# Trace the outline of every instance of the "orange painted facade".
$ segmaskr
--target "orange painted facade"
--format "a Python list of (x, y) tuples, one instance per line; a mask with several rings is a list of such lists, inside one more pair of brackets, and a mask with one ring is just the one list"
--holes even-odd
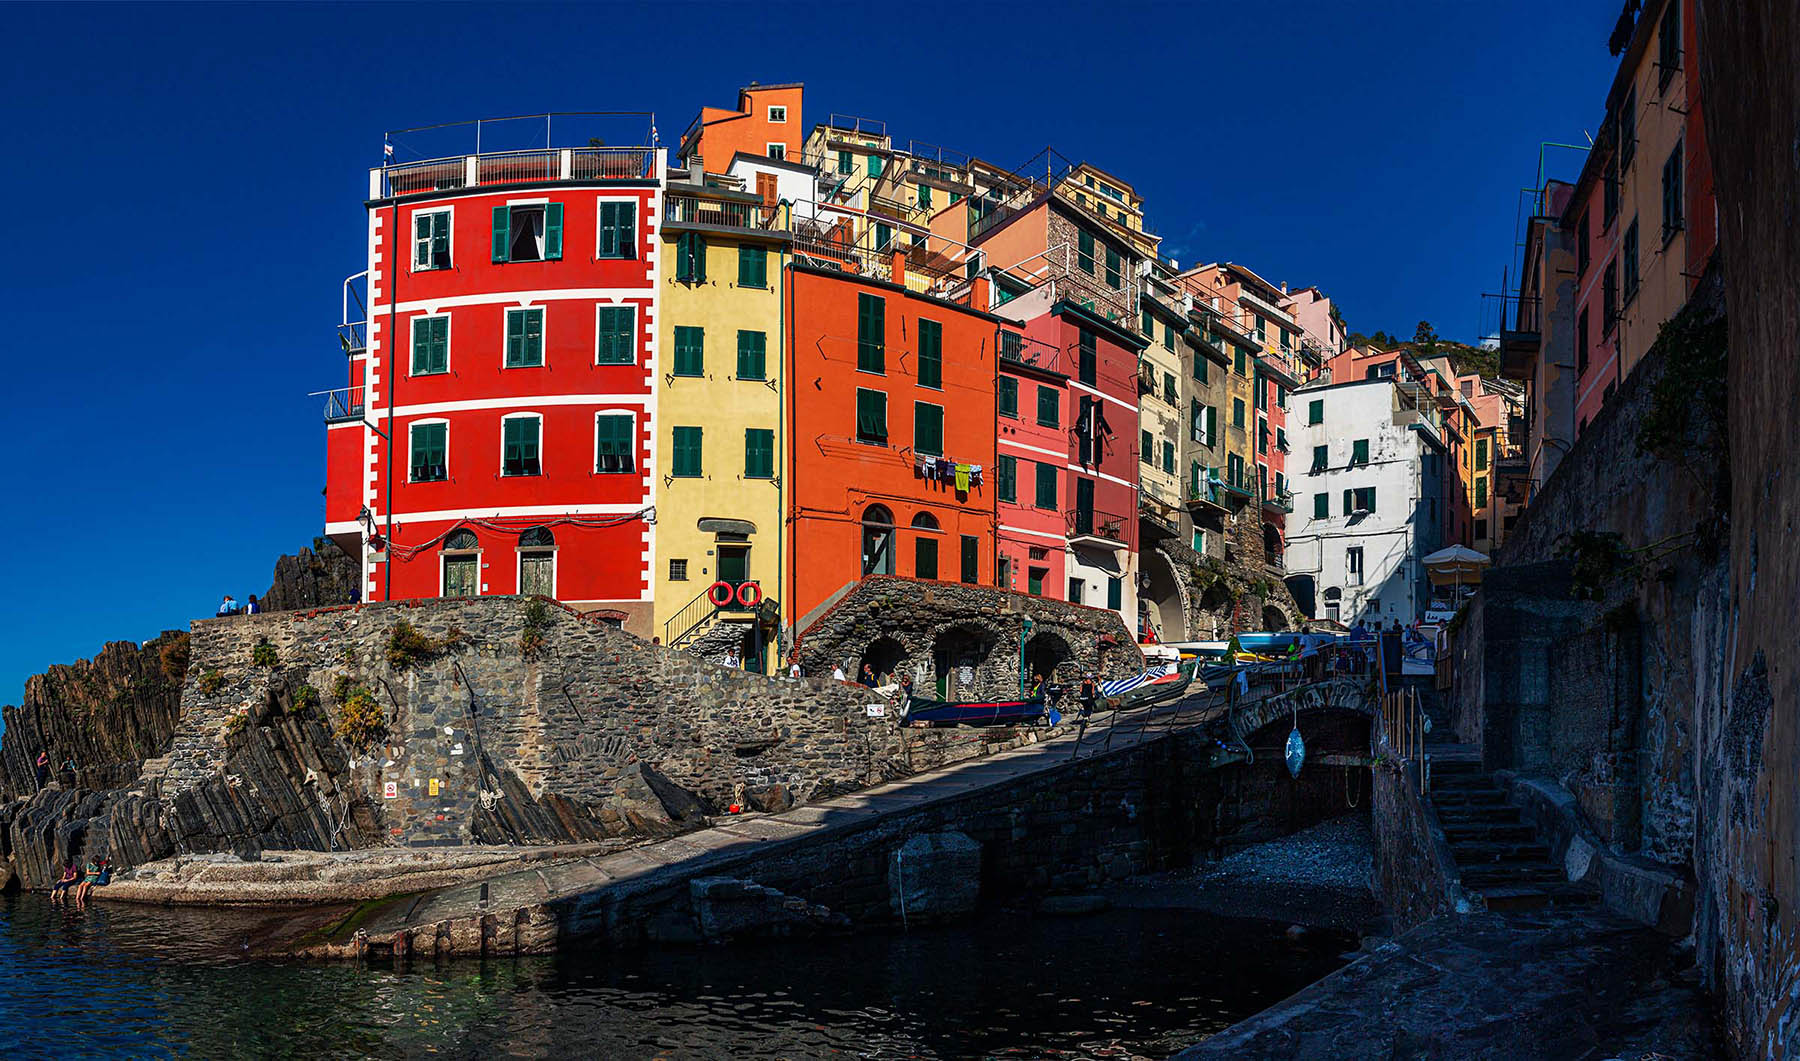
[(705, 107), (683, 137), (678, 156), (685, 163), (698, 158), (706, 172), (725, 173), (734, 155), (771, 156), (770, 145), (781, 144), (782, 158), (799, 161), (804, 137), (802, 118), (803, 84), (763, 85), (740, 88), (737, 109)]
[[(785, 615), (799, 620), (841, 588), (869, 573), (994, 585), (996, 576), (995, 387), (998, 333), (1016, 326), (970, 308), (907, 291), (903, 287), (827, 269), (790, 266), (787, 293), (787, 416), (788, 552), (782, 587)], [(921, 469), (922, 459), (949, 461), (949, 475)]]

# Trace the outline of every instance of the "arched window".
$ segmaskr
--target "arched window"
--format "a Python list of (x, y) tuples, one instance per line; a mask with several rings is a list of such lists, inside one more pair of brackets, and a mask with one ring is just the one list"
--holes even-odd
[(547, 527), (533, 527), (521, 533), (519, 539), (519, 544), (521, 548), (534, 547), (550, 547), (555, 545), (554, 535)]
[(473, 531), (463, 528), (451, 532), (446, 538), (443, 545), (444, 551), (476, 550), (479, 546), (478, 540)]
[(547, 527), (535, 527), (522, 532), (519, 537), (519, 563), (518, 582), (520, 594), (555, 597), (555, 541), (552, 532)]
[(884, 506), (878, 504), (869, 506), (862, 515), (862, 574), (867, 575), (890, 575), (894, 573), (894, 529), (892, 512)]
[(938, 578), (938, 546), (937, 535), (940, 527), (937, 519), (928, 512), (921, 512), (912, 519), (911, 526), (913, 530), (921, 532), (915, 536), (915, 565), (914, 578), (934, 580)]
[(466, 528), (458, 528), (445, 538), (443, 546), (441, 594), (446, 597), (472, 597), (480, 594), (478, 540), (474, 532)]

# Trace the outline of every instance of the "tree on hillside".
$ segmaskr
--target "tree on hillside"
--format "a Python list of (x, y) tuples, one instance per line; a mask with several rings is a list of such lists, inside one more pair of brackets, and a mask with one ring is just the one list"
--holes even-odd
[(1417, 325), (1411, 345), (1418, 356), (1428, 358), (1436, 355), (1439, 342), (1439, 338), (1430, 323), (1422, 320)]

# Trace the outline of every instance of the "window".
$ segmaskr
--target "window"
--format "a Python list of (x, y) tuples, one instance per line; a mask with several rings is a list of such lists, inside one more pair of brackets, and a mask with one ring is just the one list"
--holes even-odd
[(447, 479), (447, 423), (441, 422), (417, 423), (410, 426), (410, 468), (409, 481), (417, 483), (443, 481)]
[(975, 584), (978, 580), (979, 539), (970, 535), (960, 535), (961, 562), (960, 579), (965, 584)]
[(1068, 591), (1067, 600), (1072, 603), (1082, 604), (1085, 582), (1081, 579), (1071, 577), (1068, 581)]
[(1474, 532), (1473, 536), (1477, 539), (1486, 539), (1488, 535), (1488, 520), (1484, 519), (1478, 519), (1474, 521)]
[(1289, 452), (1289, 447), (1284, 428), (1276, 428), (1276, 445), (1279, 450), (1284, 453)]
[(451, 264), (451, 210), (434, 210), (430, 211), (419, 211), (414, 214), (415, 244), (413, 267), (417, 271), (449, 268)]
[(1060, 397), (1056, 388), (1048, 386), (1038, 385), (1037, 390), (1037, 423), (1041, 426), (1057, 428), (1060, 424)]
[(1032, 595), (1043, 596), (1043, 583), (1048, 574), (1048, 569), (1041, 567), (1028, 567), (1028, 592)]
[(706, 244), (703, 236), (692, 231), (679, 234), (676, 251), (676, 277), (677, 282), (698, 284), (704, 282), (706, 277)]
[(1118, 290), (1122, 284), (1122, 277), (1121, 273), (1122, 261), (1121, 256), (1118, 251), (1109, 246), (1106, 250), (1106, 261), (1105, 278), (1108, 286)]
[(880, 176), (883, 171), (883, 161), (878, 155), (869, 155), (867, 158), (867, 173), (871, 176)]
[(1621, 250), (1621, 257), (1623, 261), (1623, 302), (1628, 305), (1634, 298), (1639, 286), (1639, 273), (1638, 252), (1639, 248), (1637, 219), (1634, 219), (1624, 234)]
[(787, 123), (787, 108), (783, 105), (770, 105), (768, 108), (768, 121), (771, 123)]
[(765, 247), (746, 244), (739, 247), (738, 262), (738, 287), (767, 288), (767, 252)]
[(782, 142), (767, 142), (766, 147), (766, 154), (770, 159), (779, 160), (785, 159), (786, 145)]
[(997, 491), (999, 501), (1017, 503), (1017, 458), (1009, 455), (998, 455), (996, 463)]
[(1266, 410), (1268, 406), (1267, 399), (1269, 383), (1267, 379), (1262, 376), (1260, 370), (1253, 382), (1253, 392), (1255, 407), (1260, 411)]
[(1315, 493), (1313, 497), (1313, 518), (1318, 519), (1325, 519), (1330, 517), (1329, 494), (1325, 493)]
[(1176, 379), (1172, 373), (1165, 372), (1163, 378), (1163, 398), (1166, 403), (1172, 406), (1178, 405), (1178, 395)]
[(1172, 325), (1165, 322), (1163, 330), (1163, 345), (1173, 351), (1175, 344), (1174, 331)]
[(506, 333), (505, 368), (543, 366), (543, 337), (544, 309), (540, 307), (527, 309), (509, 309), (506, 313)]
[(596, 472), (603, 474), (622, 474), (635, 472), (636, 438), (636, 420), (632, 414), (599, 414), (596, 418)]
[(1196, 352), (1193, 357), (1192, 379), (1204, 384), (1208, 382), (1208, 367), (1207, 360), (1203, 354)]
[(1162, 468), (1164, 472), (1171, 475), (1175, 474), (1175, 448), (1172, 442), (1165, 439), (1162, 443)]
[(1206, 533), (1204, 529), (1199, 528), (1195, 528), (1192, 535), (1191, 542), (1193, 550), (1197, 553), (1204, 555), (1206, 551)]
[(1154, 336), (1155, 330), (1154, 322), (1151, 311), (1146, 304), (1142, 310), (1141, 326), (1140, 329), (1146, 336)]
[(1265, 319), (1259, 315), (1253, 315), (1255, 321), (1254, 334), (1259, 344), (1266, 344), (1266, 327), (1267, 323)]
[(737, 335), (737, 378), (745, 380), (766, 380), (766, 333), (761, 331), (738, 330)]
[(1243, 459), (1239, 454), (1228, 454), (1227, 475), (1227, 483), (1232, 486), (1241, 488), (1247, 485)]
[(885, 373), (885, 299), (866, 293), (858, 293), (858, 370), (876, 373)]
[(886, 417), (887, 394), (882, 391), (858, 388), (856, 394), (856, 440), (865, 443), (885, 445), (888, 437)]
[(1091, 386), (1097, 385), (1097, 351), (1095, 334), (1082, 328), (1078, 333), (1078, 377), (1081, 383)]
[(1009, 331), (1001, 331), (999, 338), (999, 353), (1001, 358), (1017, 362), (1022, 361), (1022, 353), (1023, 337), (1020, 333)]
[(1107, 608), (1117, 611), (1122, 608), (1122, 579), (1109, 576), (1107, 582)]
[(1584, 306), (1578, 315), (1577, 322), (1577, 362), (1578, 376), (1583, 375), (1587, 372), (1589, 361), (1589, 323), (1588, 308)]
[(533, 415), (504, 418), (502, 422), (503, 430), (502, 476), (534, 476), (541, 475), (540, 449), (541, 418)]
[(1610, 228), (1618, 212), (1620, 198), (1619, 167), (1618, 155), (1614, 153), (1607, 161), (1603, 181), (1603, 231)]
[(1267, 455), (1269, 448), (1269, 431), (1266, 419), (1259, 416), (1257, 432), (1258, 440), (1258, 453)]
[(944, 411), (942, 406), (923, 402), (914, 402), (914, 436), (913, 447), (916, 453), (940, 457), (943, 453), (943, 423)]
[(1205, 445), (1210, 444), (1206, 429), (1206, 414), (1208, 410), (1196, 400), (1190, 400), (1189, 418), (1190, 426), (1190, 437), (1192, 441)]
[(1241, 347), (1235, 347), (1235, 372), (1242, 376), (1248, 376), (1247, 361), (1247, 357), (1245, 349)]
[(1328, 445), (1318, 445), (1312, 448), (1312, 462), (1310, 471), (1315, 473), (1327, 470), (1329, 466), (1328, 451)]
[(854, 159), (852, 154), (846, 150), (839, 149), (836, 153), (837, 173), (847, 175), (854, 172)]
[(1321, 398), (1309, 401), (1307, 425), (1319, 425), (1323, 423), (1324, 403)]
[(1617, 258), (1608, 262), (1602, 277), (1602, 337), (1611, 334), (1618, 315)]
[(918, 323), (918, 382), (920, 386), (942, 389), (942, 355), (941, 324), (935, 321), (920, 319)]
[(935, 520), (927, 514), (921, 514), (913, 520), (913, 528), (926, 531), (915, 535), (915, 569), (914, 574), (916, 578), (934, 580), (938, 578), (937, 539), (931, 535), (938, 530)]
[(1140, 456), (1141, 462), (1147, 464), (1154, 464), (1155, 458), (1155, 452), (1151, 432), (1145, 428), (1141, 433)]
[(1629, 89), (1618, 116), (1619, 164), (1621, 171), (1628, 168), (1634, 157), (1636, 145), (1636, 88), (1634, 83)]
[(745, 478), (769, 479), (774, 477), (774, 434), (773, 429), (747, 428), (745, 432)]
[(673, 430), (673, 458), (672, 475), (676, 477), (700, 477), (703, 473), (703, 428), (696, 426), (675, 426)]
[(412, 321), (412, 348), (411, 375), (420, 375), (444, 373), (448, 371), (448, 345), (449, 317), (445, 315), (415, 317)]
[(606, 365), (626, 365), (635, 363), (635, 306), (600, 306), (597, 312), (597, 340), (596, 363)]
[(1353, 441), (1350, 466), (1365, 465), (1369, 463), (1369, 439), (1358, 439)]
[(1484, 471), (1488, 468), (1489, 454), (1488, 448), (1489, 440), (1485, 438), (1476, 439), (1475, 456), (1475, 471)]
[(1057, 507), (1058, 479), (1058, 469), (1053, 465), (1039, 461), (1035, 466), (1035, 488), (1034, 507), (1041, 509), (1054, 511)]
[(672, 375), (687, 377), (699, 377), (704, 375), (704, 328), (691, 326), (676, 326), (674, 330), (675, 355)]
[(1002, 376), (998, 378), (997, 391), (997, 408), (999, 415), (1010, 418), (1018, 418), (1018, 380), (1010, 376)]
[(637, 255), (637, 236), (635, 220), (635, 203), (606, 201), (599, 205), (599, 227), (597, 243), (597, 257), (604, 259), (634, 259)]
[(1681, 67), (1681, 44), (1680, 3), (1671, 2), (1665, 8), (1659, 29), (1659, 54), (1658, 61), (1659, 91), (1665, 90), (1673, 76)]
[(688, 581), (688, 561), (684, 558), (670, 558), (668, 568), (668, 577), (670, 581)]
[(1244, 401), (1240, 398), (1233, 398), (1233, 407), (1232, 426), (1242, 430), (1245, 426), (1245, 416), (1246, 410)]
[[(1678, 142), (1666, 160), (1662, 175), (1662, 239), (1665, 244), (1683, 225), (1683, 144)], [(1672, 11), (1677, 8), (1673, 5), (1668, 9)]]
[(1363, 547), (1353, 546), (1346, 549), (1347, 583), (1351, 585), (1361, 585), (1363, 580)]
[(1488, 480), (1486, 476), (1476, 477), (1475, 484), (1475, 495), (1474, 508), (1479, 509), (1486, 508), (1488, 501)]
[(862, 515), (862, 526), (861, 561), (863, 574), (893, 574), (895, 563), (894, 527), (891, 513), (885, 506), (877, 504), (868, 507)]
[(1344, 491), (1347, 515), (1357, 511), (1371, 512), (1375, 512), (1375, 487), (1370, 487), (1349, 489)]
[(1585, 208), (1577, 219), (1576, 228), (1577, 254), (1577, 278), (1584, 276), (1590, 263), (1591, 250), (1589, 228), (1589, 218), (1588, 213)]
[(919, 184), (917, 192), (917, 206), (928, 209), (932, 206), (932, 187), (924, 184)]
[(1081, 270), (1091, 276), (1095, 274), (1095, 238), (1091, 233), (1085, 230), (1079, 230), (1077, 235), (1078, 265)]
[(562, 256), (563, 205), (559, 203), (540, 203), (520, 206), (497, 206), (493, 208), (492, 260), (497, 263), (560, 260)]
[(893, 241), (893, 227), (883, 222), (875, 222), (874, 227), (874, 243), (876, 251), (886, 251), (891, 248)]

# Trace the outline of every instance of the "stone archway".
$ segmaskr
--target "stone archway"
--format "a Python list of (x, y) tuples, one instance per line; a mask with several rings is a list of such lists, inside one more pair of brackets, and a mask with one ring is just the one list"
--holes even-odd
[[(1141, 615), (1160, 642), (1189, 640), (1188, 610), (1189, 606), (1187, 589), (1171, 558), (1161, 548), (1141, 553), (1143, 592), (1138, 596)], [(1144, 629), (1139, 629), (1140, 640), (1146, 640)]]
[(885, 682), (890, 675), (897, 681), (902, 672), (902, 666), (908, 655), (906, 648), (899, 640), (890, 636), (883, 636), (876, 639), (865, 648), (857, 669), (857, 677), (862, 676), (864, 666), (872, 667), (878, 684)]
[(1290, 627), (1287, 618), (1280, 609), (1272, 605), (1265, 605), (1262, 610), (1263, 630), (1277, 632), (1285, 631)]
[(942, 630), (934, 637), (931, 654), (935, 696), (944, 700), (972, 700), (992, 684), (990, 659), (999, 640), (992, 630), (970, 624), (958, 623)]
[(1067, 640), (1059, 634), (1051, 631), (1043, 631), (1032, 636), (1024, 645), (1024, 665), (1028, 677), (1050, 679), (1059, 665), (1074, 661), (1076, 655)]

